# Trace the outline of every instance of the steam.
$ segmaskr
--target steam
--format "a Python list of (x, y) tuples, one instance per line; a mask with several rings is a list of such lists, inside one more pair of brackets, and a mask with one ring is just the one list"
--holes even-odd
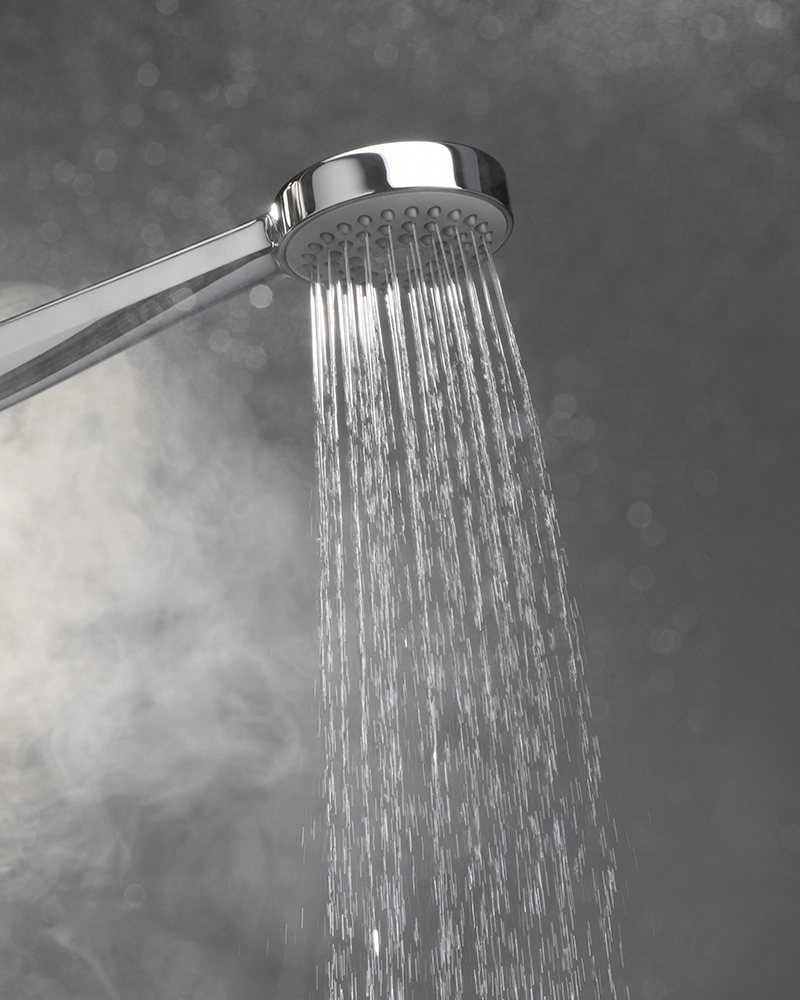
[[(317, 663), (314, 601), (316, 572), (309, 514), (309, 467), (263, 445), (239, 395), (220, 391), (213, 407), (199, 406), (159, 345), (144, 344), (0, 415), (0, 768), (0, 996), (60, 998), (194, 998), (231, 1000), (305, 993), (321, 895), (314, 864), (303, 865), (300, 841), (318, 761), (310, 697)], [(17, 285), (0, 295), (0, 308), (6, 316), (52, 297), (52, 289)]]

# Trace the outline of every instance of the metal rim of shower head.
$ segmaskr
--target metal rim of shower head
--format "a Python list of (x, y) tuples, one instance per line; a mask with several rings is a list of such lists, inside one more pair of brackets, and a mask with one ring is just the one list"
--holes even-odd
[(281, 269), (306, 281), (316, 277), (344, 278), (346, 270), (356, 282), (372, 274), (380, 278), (392, 259), (399, 274), (409, 269), (409, 255), (404, 249), (413, 243), (423, 265), (435, 258), (438, 249), (458, 242), (467, 266), (474, 262), (477, 249), (490, 245), (492, 254), (507, 240), (513, 225), (505, 173), (498, 161), (479, 149), (457, 143), (417, 140), (389, 142), (348, 151), (315, 163), (295, 176), (280, 190), (265, 219), (268, 237), (272, 240)]

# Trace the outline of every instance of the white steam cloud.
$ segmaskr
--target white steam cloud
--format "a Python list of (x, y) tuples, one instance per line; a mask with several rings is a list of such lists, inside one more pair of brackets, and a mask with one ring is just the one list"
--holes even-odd
[[(317, 664), (315, 609), (316, 563), (310, 524), (309, 467), (263, 445), (239, 395), (220, 393), (213, 409), (196, 404), (166, 362), (152, 387), (153, 364), (136, 367), (152, 348), (145, 343), (0, 415), (0, 778), (0, 997), (229, 1000), (307, 995), (317, 959), (323, 882), (309, 836), (303, 865), (301, 830), (313, 828), (313, 779), (319, 764), (311, 697)], [(16, 285), (0, 293), (0, 310), (6, 316), (52, 297), (52, 289)]]

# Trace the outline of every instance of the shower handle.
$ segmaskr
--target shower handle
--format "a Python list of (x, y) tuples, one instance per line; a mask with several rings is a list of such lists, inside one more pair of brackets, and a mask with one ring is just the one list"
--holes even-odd
[(121, 351), (184, 318), (255, 284), (270, 284), (287, 276), (279, 267), (262, 217), (142, 266), (0, 322), (0, 410), (10, 406)]

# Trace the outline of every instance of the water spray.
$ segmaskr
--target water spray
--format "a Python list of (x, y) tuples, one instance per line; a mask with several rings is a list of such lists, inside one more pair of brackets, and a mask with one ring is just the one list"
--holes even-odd
[(512, 220), (504, 171), (492, 156), (466, 145), (428, 141), (400, 141), (365, 147), (333, 156), (305, 169), (283, 186), (267, 214), (229, 231), (26, 312), (0, 323), (0, 409), (9, 407), (137, 343), (180, 320), (251, 286), (275, 284), (287, 276), (308, 280), (321, 276), (363, 281), (383, 274), (391, 257), (402, 274), (406, 257), (401, 251), (413, 238), (423, 259), (438, 247), (457, 245), (467, 266), (484, 247), (494, 252), (510, 235)]

